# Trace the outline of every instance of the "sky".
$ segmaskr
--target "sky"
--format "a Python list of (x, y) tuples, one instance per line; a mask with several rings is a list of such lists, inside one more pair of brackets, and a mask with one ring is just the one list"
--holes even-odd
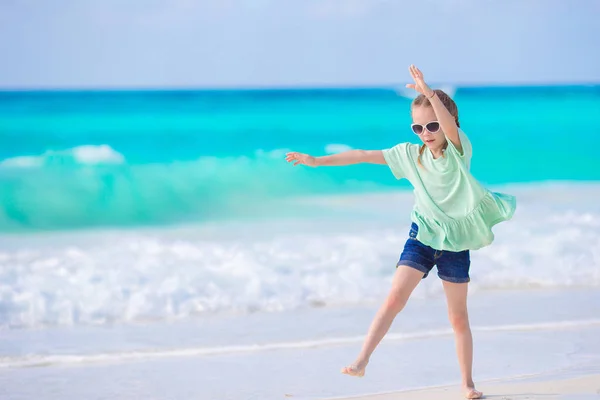
[(408, 65), (414, 64), (420, 67), (429, 82), (467, 85), (600, 83), (600, 0), (271, 0), (0, 0), (0, 87), (6, 88), (235, 87), (360, 86), (382, 86), (408, 83)]

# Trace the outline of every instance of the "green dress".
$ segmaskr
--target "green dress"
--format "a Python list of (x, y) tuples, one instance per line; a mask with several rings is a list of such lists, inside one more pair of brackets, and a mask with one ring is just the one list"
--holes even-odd
[(470, 163), (472, 155), (472, 146), (467, 136), (459, 128), (459, 135), (463, 151), (462, 155), (450, 140), (443, 156), (435, 159), (427, 147), (421, 156), (421, 165), (418, 164), (420, 146), (416, 144), (402, 143), (383, 151), (384, 157), (394, 176), (398, 179), (407, 178), (414, 188), (415, 204), (410, 218), (419, 226), (417, 240), (437, 250), (458, 251), (479, 249), (492, 243), (494, 238), (492, 227), (501, 222), (511, 219), (516, 209), (516, 198), (511, 195), (489, 191), (476, 180), (470, 172)]

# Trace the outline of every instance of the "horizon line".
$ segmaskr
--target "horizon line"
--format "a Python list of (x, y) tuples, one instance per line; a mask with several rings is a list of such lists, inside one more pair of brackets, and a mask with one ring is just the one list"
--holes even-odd
[[(338, 85), (236, 85), (212, 86), (192, 85), (154, 86), (150, 85), (128, 86), (44, 86), (0, 86), (0, 92), (80, 92), (84, 91), (95, 92), (101, 92), (158, 91), (230, 91), (296, 91), (361, 90), (405, 90), (405, 84), (356, 85), (349, 85), (340, 84)], [(593, 87), (600, 86), (600, 81), (596, 82), (499, 82), (477, 83), (435, 83), (430, 86), (436, 88), (451, 87), (455, 89), (502, 88), (555, 88), (578, 87)]]

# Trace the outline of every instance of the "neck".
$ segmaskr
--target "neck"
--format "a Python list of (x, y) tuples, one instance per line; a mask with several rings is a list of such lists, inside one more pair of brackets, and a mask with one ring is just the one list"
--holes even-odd
[(443, 155), (444, 147), (440, 147), (435, 149), (430, 149), (430, 150), (432, 154), (434, 159), (436, 159), (442, 156)]

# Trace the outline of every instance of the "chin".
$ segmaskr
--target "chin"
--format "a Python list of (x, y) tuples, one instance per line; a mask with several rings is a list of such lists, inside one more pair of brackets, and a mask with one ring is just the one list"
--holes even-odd
[(435, 152), (436, 152), (443, 149), (443, 144), (437, 143), (438, 142), (435, 142), (431, 143), (425, 143), (425, 144), (430, 151)]

